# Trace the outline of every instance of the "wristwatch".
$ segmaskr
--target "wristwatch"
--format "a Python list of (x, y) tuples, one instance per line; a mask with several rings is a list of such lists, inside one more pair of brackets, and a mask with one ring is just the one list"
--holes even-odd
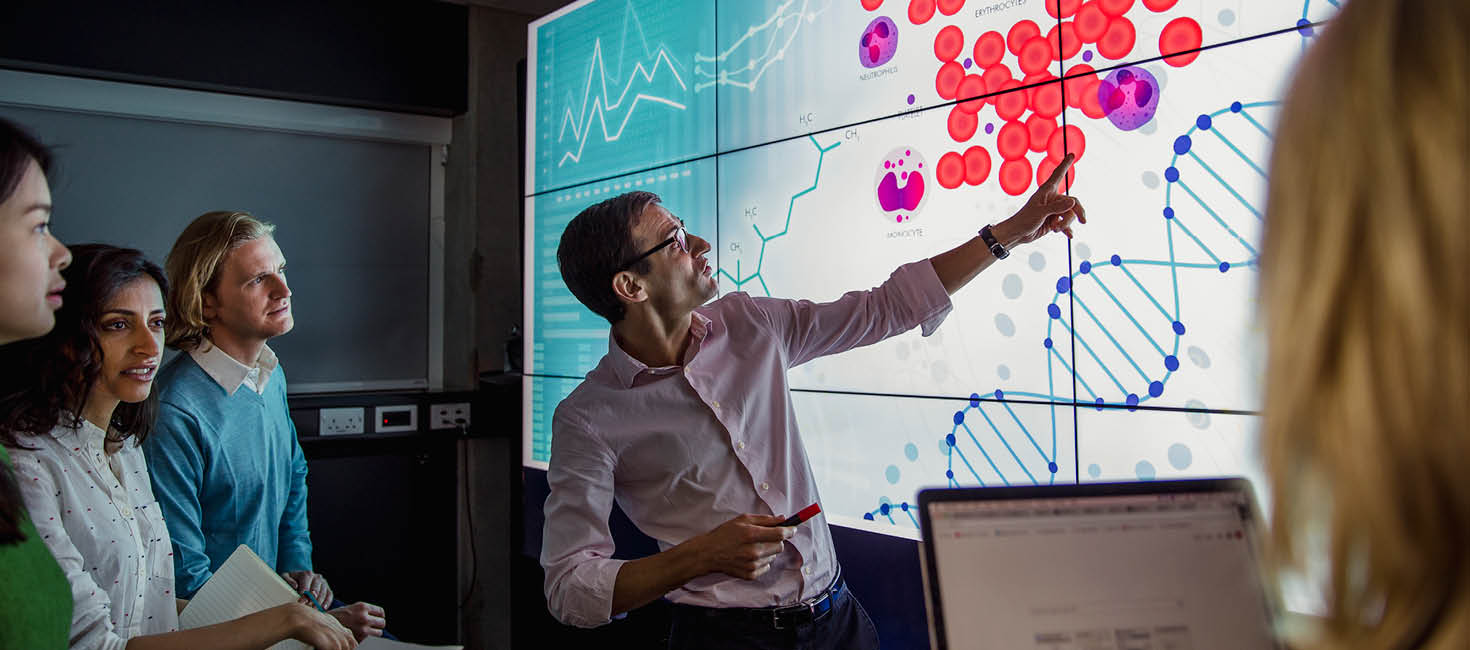
[(991, 225), (986, 225), (979, 231), (979, 235), (994, 256), (998, 259), (1005, 259), (1010, 253), (993, 235)]

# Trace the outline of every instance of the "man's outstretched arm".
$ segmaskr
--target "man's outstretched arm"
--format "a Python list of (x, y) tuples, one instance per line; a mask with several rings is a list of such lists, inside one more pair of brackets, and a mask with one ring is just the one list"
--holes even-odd
[[(1071, 226), (1074, 220), (1086, 223), (1085, 211), (1079, 201), (1060, 192), (1059, 187), (1075, 159), (1072, 154), (1068, 154), (1051, 175), (1036, 191), (1016, 214), (1002, 222), (992, 226), (992, 233), (998, 242), (1010, 249), (1020, 244), (1029, 243), (1051, 232), (1062, 232), (1070, 239), (1072, 235)], [(978, 234), (964, 243), (929, 260), (947, 292), (952, 295), (997, 260)]]

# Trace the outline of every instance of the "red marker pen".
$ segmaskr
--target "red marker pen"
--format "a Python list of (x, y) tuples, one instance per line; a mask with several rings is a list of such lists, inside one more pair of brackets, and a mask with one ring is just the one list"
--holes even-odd
[(795, 526), (805, 522), (821, 512), (820, 504), (814, 503), (778, 524), (780, 526)]

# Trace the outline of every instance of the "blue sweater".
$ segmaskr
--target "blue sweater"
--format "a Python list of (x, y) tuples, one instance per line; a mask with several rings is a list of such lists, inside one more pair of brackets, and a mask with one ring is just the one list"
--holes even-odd
[(159, 371), (156, 387), (161, 398), (156, 428), (143, 444), (155, 491), (172, 539), (177, 593), (182, 598), (190, 598), (242, 543), (279, 572), (311, 570), (311, 546), (307, 522), (307, 465), (288, 411), (284, 370), (276, 368), (261, 395), (243, 386), (230, 395), (203, 370), (188, 353), (179, 354)]

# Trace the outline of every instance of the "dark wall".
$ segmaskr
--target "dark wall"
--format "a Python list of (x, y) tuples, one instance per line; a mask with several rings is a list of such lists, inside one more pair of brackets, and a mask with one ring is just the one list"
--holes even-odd
[(447, 116), (466, 111), (467, 11), (463, 6), (425, 0), (312, 0), (304, 3), (281, 0), (228, 1), (154, 0), (143, 2), (89, 0), (8, 0), (0, 5), (0, 66), (21, 69), (369, 108)]
[(423, 644), (450, 644), (459, 642), (458, 567), (456, 563), (456, 466), (458, 462), (456, 439), (450, 435), (417, 435), (367, 440), (302, 438), (303, 450), (308, 459), (308, 518), (311, 530), (314, 569), (328, 579), (337, 598), (347, 603), (366, 601), (385, 608), (388, 630), (401, 639)]

